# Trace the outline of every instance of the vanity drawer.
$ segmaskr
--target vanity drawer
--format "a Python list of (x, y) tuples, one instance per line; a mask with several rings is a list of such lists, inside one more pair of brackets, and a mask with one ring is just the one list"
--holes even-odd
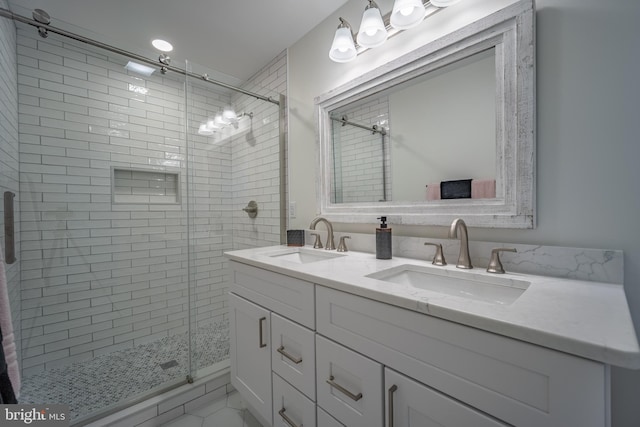
[(317, 390), (317, 401), (318, 405), (334, 416), (337, 420), (350, 427), (382, 427), (383, 423), (382, 392), (383, 382), (383, 374), (382, 365), (316, 334)]
[(509, 423), (521, 427), (564, 427), (568, 426), (601, 427), (606, 425), (605, 393), (607, 373), (604, 365), (580, 358), (397, 307), (323, 287), (317, 285), (316, 290), (318, 332), (458, 400)]
[(386, 417), (386, 427), (392, 426), (413, 427), (435, 426), (444, 427), (507, 427), (507, 425), (495, 419), (473, 409), (430, 388), (392, 370), (385, 368), (385, 401), (387, 410)]
[(317, 427), (344, 427), (344, 425), (340, 423), (331, 416), (321, 408), (317, 406)]
[(301, 324), (311, 329), (315, 329), (314, 283), (308, 282), (233, 261), (229, 261), (232, 277), (231, 292), (238, 294), (285, 317)]
[(310, 400), (276, 374), (274, 372), (273, 377), (273, 407), (274, 427), (316, 427), (316, 408), (315, 403)]
[(316, 390), (315, 365), (315, 341), (314, 332), (290, 321), (276, 314), (271, 314), (272, 370), (315, 402)]

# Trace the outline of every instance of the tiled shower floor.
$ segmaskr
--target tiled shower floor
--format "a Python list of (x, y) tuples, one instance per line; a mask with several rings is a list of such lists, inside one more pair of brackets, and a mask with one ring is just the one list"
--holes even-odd
[[(72, 420), (83, 417), (148, 391), (169, 381), (185, 378), (188, 372), (188, 336), (185, 334), (168, 337), (132, 348), (103, 355), (90, 360), (52, 369), (23, 378), (20, 399), (20, 403), (32, 403), (43, 404), (60, 403), (70, 405), (70, 416)], [(193, 365), (199, 369), (229, 358), (229, 326), (227, 320), (205, 328), (198, 328), (195, 334), (195, 349), (193, 355)], [(173, 366), (163, 369), (161, 365), (172, 361)]]

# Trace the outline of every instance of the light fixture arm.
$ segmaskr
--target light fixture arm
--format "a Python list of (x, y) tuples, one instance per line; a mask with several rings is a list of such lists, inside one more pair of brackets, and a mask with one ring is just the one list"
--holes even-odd
[(377, 4), (374, 0), (368, 0), (369, 3), (368, 4), (365, 8), (365, 10), (372, 8), (376, 8), (379, 9), (378, 5)]
[(353, 38), (354, 36), (354, 34), (351, 26), (347, 20), (341, 17), (339, 17), (340, 23), (338, 27), (337, 27), (338, 29), (343, 28), (348, 28), (351, 33)]

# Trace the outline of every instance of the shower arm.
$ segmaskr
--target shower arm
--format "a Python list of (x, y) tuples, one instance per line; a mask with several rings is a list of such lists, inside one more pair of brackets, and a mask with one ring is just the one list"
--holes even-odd
[[(14, 20), (37, 28), (41, 36), (46, 37), (46, 33), (49, 31), (56, 34), (118, 54), (128, 57), (137, 61), (156, 66), (158, 65), (156, 61), (134, 53), (88, 38), (67, 31), (44, 23), (37, 20), (24, 17), (4, 8), (0, 8), (0, 16)], [(170, 71), (190, 77), (203, 80), (221, 87), (231, 90), (265, 101), (278, 105), (280, 105), (279, 100), (268, 97), (218, 81), (211, 79), (206, 75), (199, 75), (171, 65), (165, 64), (160, 61), (165, 71)]]

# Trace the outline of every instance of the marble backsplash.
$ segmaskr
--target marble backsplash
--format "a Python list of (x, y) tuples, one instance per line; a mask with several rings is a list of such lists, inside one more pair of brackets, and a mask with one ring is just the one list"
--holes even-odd
[[(469, 241), (469, 251), (474, 268), (484, 268), (488, 265), (492, 249), (497, 248), (515, 248), (518, 253), (504, 252), (499, 255), (505, 271), (554, 277), (619, 284), (623, 284), (624, 277), (623, 258), (623, 250), (587, 249), (565, 247), (473, 241)], [(441, 243), (447, 264), (455, 264), (458, 258), (460, 241), (452, 239), (422, 238), (399, 236), (393, 236), (393, 256), (427, 260), (432, 260), (436, 248), (429, 246), (425, 246), (423, 242)], [(350, 250), (375, 253), (375, 234), (335, 233), (336, 246), (340, 236), (348, 235), (347, 245)], [(313, 240), (307, 229), (306, 244), (313, 244)], [(313, 231), (321, 233), (323, 245), (326, 241), (326, 233), (322, 231)]]

